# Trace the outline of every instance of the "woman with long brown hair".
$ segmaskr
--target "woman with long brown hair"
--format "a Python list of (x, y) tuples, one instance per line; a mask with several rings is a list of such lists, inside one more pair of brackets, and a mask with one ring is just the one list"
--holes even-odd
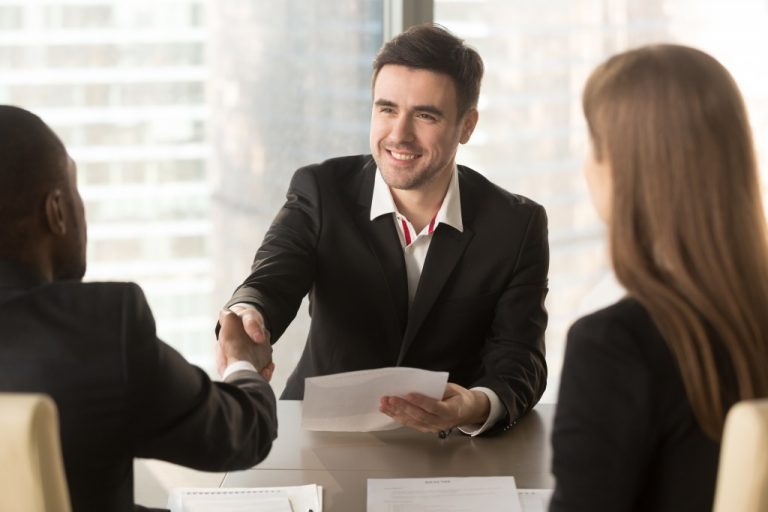
[(750, 129), (741, 94), (728, 71), (712, 57), (689, 47), (654, 44), (611, 57), (591, 74), (582, 99), (592, 144), (584, 169), (595, 208), (608, 226), (610, 257), (617, 277), (628, 297), (575, 323), (569, 332), (553, 436), (553, 472), (557, 481), (550, 511), (711, 511), (723, 423), (729, 407), (737, 400), (768, 396), (768, 253), (765, 220)]

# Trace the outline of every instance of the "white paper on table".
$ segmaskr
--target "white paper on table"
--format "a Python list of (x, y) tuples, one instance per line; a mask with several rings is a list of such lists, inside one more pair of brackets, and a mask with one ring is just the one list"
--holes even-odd
[(266, 498), (251, 497), (242, 501), (236, 501), (219, 498), (202, 501), (191, 501), (184, 504), (182, 508), (183, 512), (253, 512), (256, 510), (259, 512), (294, 512), (288, 498)]
[(553, 489), (518, 489), (518, 493), (522, 507), (523, 512), (547, 512), (549, 503), (553, 493)]
[(322, 486), (311, 484), (298, 486), (252, 488), (175, 488), (171, 490), (167, 506), (171, 512), (252, 512), (256, 509), (260, 512), (322, 512)]
[(514, 477), (465, 477), (461, 478), (397, 479), (368, 479), (367, 490), (367, 512), (475, 512), (481, 510), (485, 512), (522, 512)]
[(379, 412), (379, 401), (382, 396), (403, 396), (409, 393), (418, 393), (438, 400), (443, 397), (448, 378), (448, 372), (437, 372), (405, 367), (392, 367), (341, 373), (317, 377), (306, 378), (302, 412), (302, 427), (307, 430), (363, 432), (399, 428), (399, 424), (383, 413)]

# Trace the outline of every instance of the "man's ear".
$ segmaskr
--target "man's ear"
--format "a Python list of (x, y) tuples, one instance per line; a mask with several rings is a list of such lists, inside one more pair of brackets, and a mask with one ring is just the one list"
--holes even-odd
[(460, 139), (460, 144), (466, 144), (469, 140), (475, 128), (478, 121), (479, 116), (478, 112), (476, 108), (471, 108), (465, 115), (462, 124), (462, 131)]
[(45, 200), (45, 208), (47, 227), (54, 235), (63, 236), (66, 234), (66, 212), (64, 196), (60, 189), (55, 188), (46, 195)]

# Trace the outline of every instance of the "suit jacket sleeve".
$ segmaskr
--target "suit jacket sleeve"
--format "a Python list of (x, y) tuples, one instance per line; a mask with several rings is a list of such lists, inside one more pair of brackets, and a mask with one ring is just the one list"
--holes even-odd
[(484, 375), (472, 385), (491, 388), (498, 396), (506, 409), (505, 418), (488, 432), (493, 433), (510, 428), (538, 402), (546, 386), (547, 370), (545, 358), (544, 335), (547, 323), (547, 314), (544, 303), (548, 288), (549, 255), (546, 212), (542, 206), (536, 204), (530, 216), (511, 277), (497, 303), (495, 312), (483, 350)]
[(283, 333), (295, 316), (303, 298), (307, 295), (315, 277), (316, 267), (316, 250), (321, 228), (320, 197), (316, 181), (311, 169), (306, 167), (298, 170), (292, 179), (287, 194), (287, 201), (278, 213), (255, 256), (251, 273), (237, 290), (225, 307), (238, 303), (250, 303), (261, 311), (271, 332), (272, 342), (276, 341)]
[(553, 434), (553, 473), (556, 479), (556, 487), (550, 506), (550, 512), (608, 510), (617, 512), (635, 510), (643, 473), (647, 471), (649, 454), (653, 453), (648, 434), (652, 429), (652, 396), (650, 375), (646, 368), (643, 355), (631, 341), (632, 326), (621, 323), (617, 319), (586, 317), (575, 324), (569, 332)]
[(248, 468), (263, 460), (268, 454), (277, 431), (276, 400), (271, 387), (259, 374), (252, 372), (237, 372), (230, 376), (227, 382), (212, 382), (202, 370), (189, 364), (181, 355), (156, 337), (154, 320), (142, 292), (137, 285), (126, 287), (122, 330), (125, 347), (125, 376), (128, 391), (129, 415), (128, 421), (132, 428), (135, 456), (161, 459), (201, 470), (222, 471)]

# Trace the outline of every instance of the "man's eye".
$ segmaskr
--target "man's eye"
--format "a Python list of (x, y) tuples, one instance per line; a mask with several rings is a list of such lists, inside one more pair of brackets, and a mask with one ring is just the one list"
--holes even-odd
[(430, 114), (426, 113), (420, 113), (419, 112), (418, 117), (425, 120), (434, 121), (436, 120), (436, 117)]

